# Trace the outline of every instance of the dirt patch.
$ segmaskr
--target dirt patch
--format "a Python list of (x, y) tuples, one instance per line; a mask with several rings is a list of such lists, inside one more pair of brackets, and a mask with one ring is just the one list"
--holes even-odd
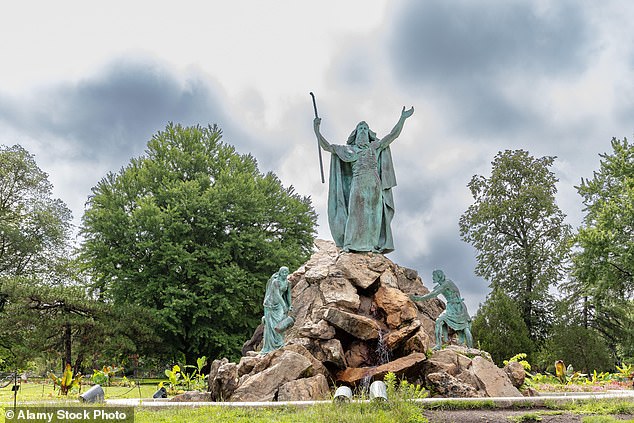
[[(528, 423), (532, 422), (549, 423), (580, 423), (586, 415), (543, 409), (520, 410), (498, 409), (491, 410), (424, 410), (423, 415), (428, 418), (431, 423), (511, 423), (515, 422)], [(621, 420), (629, 420), (634, 419), (634, 415), (616, 415), (615, 418)], [(541, 420), (533, 419), (529, 419), (530, 416), (542, 418)]]

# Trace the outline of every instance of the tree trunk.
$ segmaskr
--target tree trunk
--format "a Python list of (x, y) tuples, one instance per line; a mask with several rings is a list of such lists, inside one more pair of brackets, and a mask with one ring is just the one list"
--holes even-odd
[(62, 372), (64, 371), (66, 364), (72, 364), (72, 339), (71, 326), (69, 322), (64, 325), (64, 337), (63, 341), (64, 345), (64, 360)]
[(534, 326), (532, 301), (531, 297), (532, 291), (532, 279), (533, 278), (529, 277), (527, 283), (525, 296), (523, 300), (523, 318), (526, 324), (529, 333), (529, 337), (535, 342), (536, 338), (534, 331)]
[(589, 324), (588, 321), (588, 296), (584, 296), (583, 299), (583, 308), (582, 312), (583, 324), (585, 329), (588, 329)]
[(73, 370), (74, 374), (76, 374), (80, 373), (81, 368), (83, 361), (84, 355), (81, 351), (78, 355), (74, 365)]

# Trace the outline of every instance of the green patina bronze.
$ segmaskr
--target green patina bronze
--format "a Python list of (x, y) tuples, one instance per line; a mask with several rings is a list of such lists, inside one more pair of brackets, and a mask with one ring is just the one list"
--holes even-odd
[(469, 315), (463, 298), (461, 298), (459, 290), (453, 281), (446, 278), (443, 270), (434, 270), (433, 275), (434, 288), (430, 293), (423, 296), (416, 295), (412, 295), (411, 299), (415, 301), (425, 301), (436, 297), (442, 294), (446, 299), (447, 303), (446, 310), (436, 319), (435, 328), (436, 346), (432, 349), (437, 350), (441, 348), (443, 341), (449, 343), (448, 328), (450, 327), (458, 334), (459, 342), (469, 347), (473, 347), (473, 341), (471, 331), (471, 319)]
[(291, 287), (287, 278), (290, 270), (286, 267), (280, 267), (279, 271), (273, 274), (267, 283), (264, 301), (264, 314), (262, 321), (264, 325), (263, 340), (263, 346), (259, 354), (265, 354), (280, 348), (284, 345), (284, 334), (286, 330), (294, 324), (294, 319), (288, 313), (292, 310), (291, 299)]
[(349, 137), (346, 145), (331, 145), (320, 133), (321, 118), (316, 117), (314, 121), (314, 129), (321, 147), (332, 154), (329, 181), (328, 214), (330, 230), (336, 245), (345, 251), (389, 253), (394, 250), (391, 222), (394, 214), (394, 203), (391, 189), (397, 185), (389, 146), (401, 133), (405, 120), (414, 113), (413, 107), (408, 110), (404, 107), (399, 120), (390, 133), (382, 139), (378, 139), (375, 133), (369, 129), (368, 124), (363, 121), (359, 123)]

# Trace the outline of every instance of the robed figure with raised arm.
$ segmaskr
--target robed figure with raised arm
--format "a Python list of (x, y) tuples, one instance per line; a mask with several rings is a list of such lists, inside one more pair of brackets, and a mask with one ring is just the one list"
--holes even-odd
[(328, 217), (331, 233), (336, 245), (345, 251), (389, 253), (394, 250), (391, 222), (394, 214), (394, 204), (392, 189), (397, 184), (390, 149), (390, 145), (401, 133), (405, 120), (414, 113), (413, 107), (406, 111), (405, 106), (397, 123), (389, 134), (379, 140), (365, 121), (360, 122), (348, 138), (346, 145), (332, 145), (320, 133), (321, 118), (316, 117), (314, 121), (314, 130), (321, 148), (331, 153), (328, 204)]

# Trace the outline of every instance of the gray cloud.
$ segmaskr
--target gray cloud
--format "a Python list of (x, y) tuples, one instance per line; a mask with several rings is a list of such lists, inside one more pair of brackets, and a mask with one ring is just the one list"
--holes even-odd
[(530, 101), (533, 95), (531, 83), (542, 78), (559, 78), (582, 73), (589, 62), (588, 50), (592, 48), (591, 28), (582, 8), (575, 2), (563, 2), (549, 3), (541, 10), (536, 2), (510, 2), (490, 1), (477, 3), (468, 1), (449, 2), (434, 0), (422, 2), (408, 1), (396, 15), (393, 35), (388, 43), (394, 72), (398, 78), (422, 94), (435, 96), (451, 114), (456, 129), (483, 134), (490, 133), (503, 134), (535, 124), (538, 112), (531, 109)]
[(557, 2), (540, 11), (536, 2), (503, 2), (494, 0), (476, 3), (469, 1), (448, 2), (437, 0), (422, 2), (408, 1), (397, 19), (392, 46), (397, 72), (411, 80), (426, 79), (441, 81), (469, 80), (478, 75), (486, 75), (491, 78), (512, 72), (559, 74), (578, 71), (588, 62), (585, 54), (590, 37), (588, 22), (577, 2)]
[(31, 97), (15, 99), (0, 95), (0, 119), (34, 138), (60, 139), (69, 144), (78, 158), (93, 160), (129, 158), (142, 152), (147, 142), (154, 133), (164, 128), (168, 121), (189, 125), (194, 124), (222, 123), (225, 119), (224, 112), (208, 82), (195, 76), (188, 76), (183, 82), (165, 65), (153, 60), (143, 59), (139, 60), (119, 59), (108, 66), (98, 75), (91, 76), (74, 83), (65, 82), (31, 93)]
[(20, 143), (36, 154), (38, 162), (55, 170), (51, 176), (57, 193), (72, 208), (77, 226), (91, 189), (107, 172), (115, 171), (143, 153), (150, 138), (170, 122), (186, 125), (205, 125), (217, 123), (223, 131), (224, 141), (235, 146), (240, 153), (253, 153), (255, 157), (269, 156), (260, 153), (264, 148), (226, 109), (224, 92), (215, 85), (214, 81), (203, 75), (176, 73), (167, 65), (153, 58), (121, 59), (112, 62), (97, 74), (87, 76), (76, 82), (59, 81), (14, 98), (0, 91), (0, 128), (19, 137), (15, 139), (3, 139), (2, 144)]

